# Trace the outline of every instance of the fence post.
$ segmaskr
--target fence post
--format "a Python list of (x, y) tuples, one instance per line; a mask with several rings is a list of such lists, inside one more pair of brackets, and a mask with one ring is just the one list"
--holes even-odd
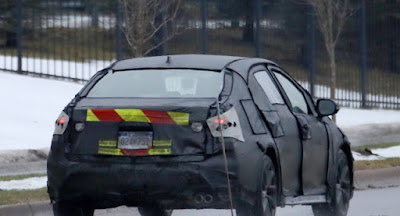
[(260, 21), (262, 14), (261, 16), (262, 11), (262, 7), (261, 0), (254, 0), (253, 3), (253, 8), (255, 24), (256, 29), (255, 30), (254, 39), (255, 55), (256, 57), (260, 57), (261, 55), (261, 34), (262, 34), (260, 26)]
[(16, 0), (16, 8), (15, 8), (17, 16), (16, 34), (17, 56), (17, 71), (18, 73), (22, 73), (22, 42), (23, 26), (22, 21), (23, 23), (22, 4), (22, 0)]
[(207, 26), (207, 4), (206, 0), (201, 0), (201, 7), (202, 25), (202, 34), (201, 38), (202, 42), (202, 53), (204, 54), (208, 53), (208, 43)]
[(359, 69), (360, 67), (360, 78), (361, 78), (360, 82), (361, 86), (361, 105), (364, 109), (367, 105), (366, 100), (367, 89), (366, 91), (366, 85), (367, 79), (366, 81), (367, 65), (367, 27), (366, 6), (366, 2), (365, 0), (361, 0), (360, 22), (360, 64)]
[(314, 99), (315, 95), (315, 75), (316, 69), (315, 65), (316, 51), (316, 20), (313, 7), (308, 5), (307, 24), (307, 63), (309, 74), (308, 72), (309, 88), (309, 92)]
[(115, 8), (116, 24), (115, 28), (116, 42), (116, 48), (115, 50), (116, 54), (116, 58), (117, 60), (121, 60), (122, 58), (122, 22), (121, 7), (119, 1), (119, 0), (116, 1), (116, 5)]

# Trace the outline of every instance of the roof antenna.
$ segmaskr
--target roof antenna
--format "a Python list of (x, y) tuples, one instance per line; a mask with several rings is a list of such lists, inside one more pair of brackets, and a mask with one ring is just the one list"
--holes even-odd
[(171, 61), (170, 56), (167, 56), (167, 61), (165, 62), (169, 64)]

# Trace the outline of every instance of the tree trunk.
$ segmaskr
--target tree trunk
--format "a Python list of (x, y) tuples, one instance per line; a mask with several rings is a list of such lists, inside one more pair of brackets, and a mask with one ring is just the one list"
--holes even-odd
[(5, 46), (8, 48), (16, 48), (17, 44), (17, 35), (15, 31), (7, 31), (6, 34), (6, 41)]
[(390, 72), (395, 73), (399, 73), (398, 69), (397, 56), (397, 43), (399, 34), (398, 25), (399, 27), (398, 23), (399, 23), (397, 18), (393, 16), (389, 16), (388, 20), (389, 18), (388, 26), (391, 26), (392, 30), (389, 34), (389, 40), (388, 44), (389, 52), (389, 68)]
[[(329, 49), (328, 52), (330, 64), (331, 74), (330, 91), (331, 99), (334, 100), (335, 100), (336, 86), (336, 69), (337, 71), (336, 59), (335, 46), (332, 44)], [(333, 115), (332, 118), (335, 123), (336, 121), (336, 117), (337, 116)]]

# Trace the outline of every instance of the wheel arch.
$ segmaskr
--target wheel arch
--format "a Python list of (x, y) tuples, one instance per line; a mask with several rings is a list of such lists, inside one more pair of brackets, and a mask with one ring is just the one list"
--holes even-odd
[(352, 155), (350, 144), (346, 139), (342, 145), (341, 145), (339, 149), (343, 151), (345, 154), (348, 161), (348, 163), (350, 166), (350, 171), (351, 187), (352, 191), (351, 192), (351, 196), (353, 196), (354, 188), (354, 162), (353, 164), (354, 159)]
[(268, 146), (266, 150), (266, 154), (272, 161), (275, 168), (276, 168), (278, 180), (278, 201), (277, 206), (282, 206), (283, 202), (282, 197), (282, 180), (281, 169), (279, 159), (279, 154), (275, 147), (272, 146)]

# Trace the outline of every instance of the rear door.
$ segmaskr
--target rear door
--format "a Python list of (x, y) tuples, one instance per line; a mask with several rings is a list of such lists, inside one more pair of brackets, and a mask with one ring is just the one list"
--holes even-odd
[(282, 93), (291, 111), (297, 119), (297, 124), (302, 142), (302, 170), (301, 174), (302, 178), (302, 187), (304, 195), (315, 195), (322, 194), (326, 192), (328, 158), (328, 138), (325, 124), (317, 117), (313, 103), (301, 86), (279, 68), (273, 67), (269, 67), (270, 70), (273, 74), (279, 84)]
[(302, 149), (300, 137), (295, 116), (291, 112), (289, 107), (285, 103), (278, 89), (271, 76), (267, 71), (266, 66), (257, 66), (252, 69), (249, 75), (249, 85), (254, 101), (261, 112), (266, 123), (276, 143), (278, 149), (281, 167), (283, 192), (285, 196), (295, 196), (301, 194), (301, 178), (300, 178), (302, 154)]

